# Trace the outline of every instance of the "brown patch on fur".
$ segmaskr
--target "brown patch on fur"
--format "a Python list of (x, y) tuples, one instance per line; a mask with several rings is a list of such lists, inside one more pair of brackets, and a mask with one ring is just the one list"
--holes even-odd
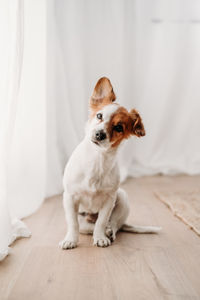
[(95, 223), (98, 217), (98, 213), (91, 213), (83, 212), (79, 212), (78, 214), (84, 217), (86, 217), (86, 221), (90, 223)]
[(91, 116), (92, 118), (96, 113), (96, 112), (100, 110), (106, 105), (108, 105), (114, 102), (116, 98), (113, 88), (109, 79), (105, 77), (103, 77), (99, 79), (94, 89), (92, 96), (90, 100), (90, 104)]
[(145, 136), (145, 131), (141, 116), (139, 114), (135, 109), (132, 109), (130, 112), (131, 118), (132, 118), (134, 123), (133, 130), (133, 134), (134, 134), (139, 137), (144, 136)]
[[(136, 136), (140, 137), (145, 135), (145, 132), (141, 117), (140, 116), (138, 112), (134, 109), (131, 110), (130, 113), (123, 107), (119, 107), (119, 108), (112, 116), (107, 129), (110, 137), (110, 141), (113, 142), (112, 147), (115, 147), (119, 145), (123, 139), (127, 139), (128, 138), (132, 135), (136, 135)], [(115, 130), (115, 126), (116, 126), (120, 124), (123, 128), (123, 132), (118, 132)]]
[(95, 223), (98, 217), (98, 213), (94, 214), (88, 213), (86, 218), (87, 222), (91, 223)]

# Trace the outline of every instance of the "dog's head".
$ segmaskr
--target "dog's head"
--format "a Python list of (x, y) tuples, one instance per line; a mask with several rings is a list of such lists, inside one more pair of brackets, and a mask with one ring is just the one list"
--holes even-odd
[(145, 130), (143, 125), (142, 120), (138, 112), (134, 108), (129, 112), (123, 107), (118, 104), (114, 102), (116, 98), (113, 88), (109, 79), (103, 76), (97, 83), (94, 89), (92, 96), (90, 100), (90, 118), (87, 129), (91, 141), (99, 147), (106, 149), (117, 147), (123, 140), (128, 138), (134, 135), (140, 137), (145, 135)]

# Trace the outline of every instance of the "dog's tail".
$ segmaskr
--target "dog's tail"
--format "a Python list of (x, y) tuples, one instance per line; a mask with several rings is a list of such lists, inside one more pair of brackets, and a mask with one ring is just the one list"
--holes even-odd
[(154, 226), (143, 226), (133, 225), (123, 224), (120, 230), (121, 231), (135, 233), (157, 233), (162, 230), (162, 227)]

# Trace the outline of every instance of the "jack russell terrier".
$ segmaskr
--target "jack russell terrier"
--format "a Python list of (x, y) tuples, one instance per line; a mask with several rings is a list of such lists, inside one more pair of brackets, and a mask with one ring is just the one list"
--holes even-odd
[(120, 181), (119, 170), (116, 157), (119, 146), (123, 140), (133, 136), (141, 137), (145, 135), (145, 130), (139, 113), (134, 108), (129, 112), (123, 107), (114, 102), (116, 97), (109, 79), (105, 77), (98, 80), (90, 101), (90, 116), (86, 126), (86, 133), (84, 139), (77, 147), (72, 154), (66, 166), (64, 174), (63, 183), (64, 187), (63, 202), (67, 224), (67, 233), (63, 241), (59, 244), (62, 249), (71, 249), (76, 247), (78, 243), (79, 233), (88, 234), (93, 234), (94, 245), (101, 247), (107, 247), (115, 240), (116, 234), (119, 230), (136, 233), (155, 233), (160, 231), (161, 227), (151, 226), (132, 226), (125, 224), (129, 211), (129, 204), (126, 192), (119, 187)]

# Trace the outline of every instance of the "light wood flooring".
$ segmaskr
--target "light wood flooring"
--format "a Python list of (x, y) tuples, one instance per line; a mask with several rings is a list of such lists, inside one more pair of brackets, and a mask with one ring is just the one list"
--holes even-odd
[(12, 253), (0, 265), (0, 299), (27, 300), (40, 300), (44, 299), (53, 300), (77, 300), (115, 299), (119, 300), (162, 299), (200, 299), (200, 238), (176, 217), (172, 213), (162, 202), (155, 197), (154, 190), (190, 190), (199, 186), (200, 176), (179, 176), (173, 177), (161, 176), (128, 179), (122, 186), (128, 192), (131, 204), (131, 211), (128, 221), (133, 224), (146, 225), (158, 225), (163, 227), (163, 231), (159, 235), (147, 234), (141, 234), (119, 233), (115, 242), (109, 248), (99, 248), (92, 246), (92, 236), (80, 235), (79, 247), (73, 250), (61, 250), (58, 246), (59, 241), (64, 237), (66, 230), (61, 195), (47, 199), (39, 210), (25, 221), (32, 232), (32, 237), (28, 239), (22, 239), (15, 242), (12, 247)]

